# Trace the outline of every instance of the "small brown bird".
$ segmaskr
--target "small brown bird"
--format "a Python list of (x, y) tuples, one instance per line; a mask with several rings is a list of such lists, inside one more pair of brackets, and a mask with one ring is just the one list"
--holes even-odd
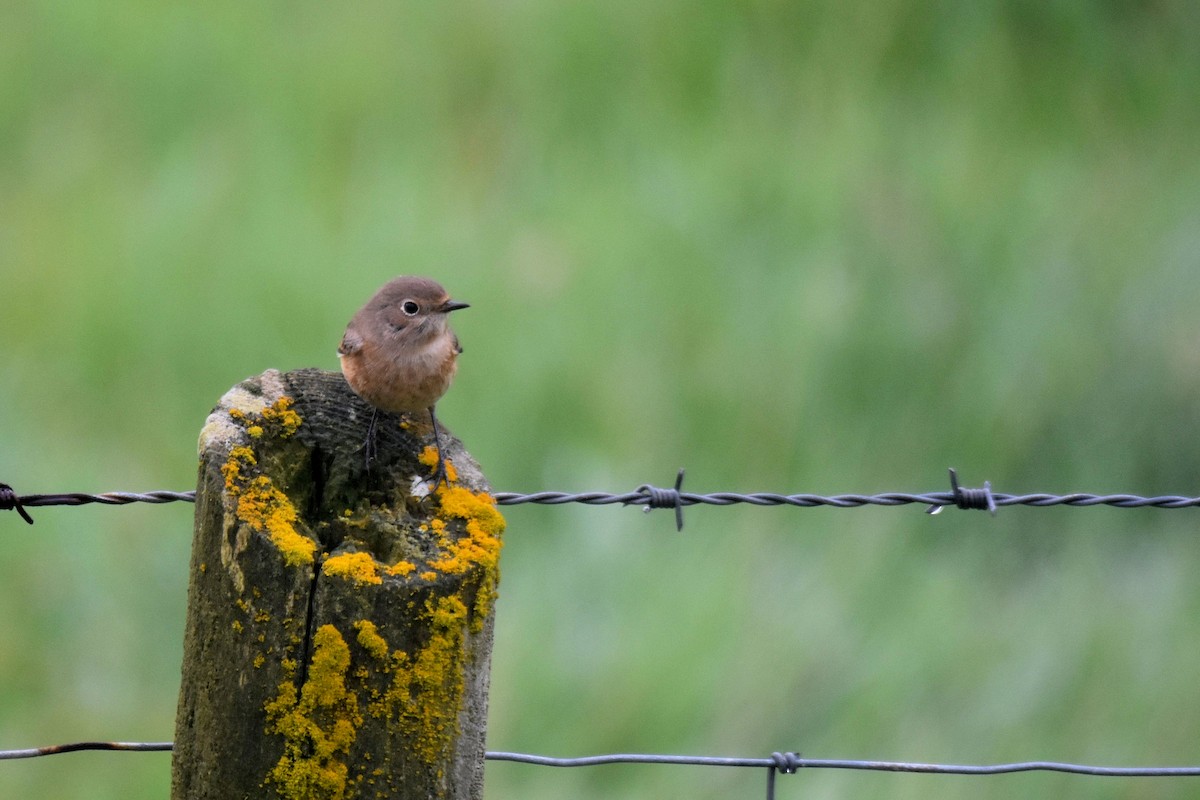
[[(342, 371), (352, 391), (377, 410), (414, 413), (428, 411), (432, 424), (439, 459), (433, 476), (435, 487), (446, 480), (435, 405), (449, 387), (456, 372), (458, 355), (463, 351), (457, 337), (448, 325), (447, 313), (468, 307), (467, 303), (453, 301), (439, 283), (425, 277), (403, 276), (389, 281), (351, 319), (338, 350)], [(373, 413), (364, 447), (368, 468), (374, 452), (375, 418)]]

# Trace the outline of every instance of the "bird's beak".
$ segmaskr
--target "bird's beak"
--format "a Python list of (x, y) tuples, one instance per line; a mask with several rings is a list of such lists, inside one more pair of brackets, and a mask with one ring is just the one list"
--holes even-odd
[(442, 313), (446, 313), (470, 307), (468, 303), (451, 300), (448, 300), (440, 306), (439, 311)]

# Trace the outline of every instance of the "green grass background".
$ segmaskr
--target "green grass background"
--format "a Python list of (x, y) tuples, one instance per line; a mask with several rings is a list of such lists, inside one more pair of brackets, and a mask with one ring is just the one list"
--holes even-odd
[[(29, 0), (0, 7), (0, 474), (21, 493), (192, 488), (197, 434), (209, 409), (230, 385), (267, 368), (336, 367), (335, 348), (348, 317), (392, 275), (433, 275), (473, 307), (454, 318), (467, 352), (439, 412), (501, 490), (626, 490), (646, 481), (665, 486), (686, 465), (689, 489), (828, 493), (943, 490), (952, 464), (970, 486), (989, 478), (998, 491), (1200, 493), (1200, 16), (1191, 2), (630, 2), (167, 3)], [(926, 516), (917, 509), (692, 508), (679, 535), (669, 515), (614, 507), (511, 507), (492, 675), (490, 747), (560, 756), (625, 751), (757, 756), (788, 748), (815, 757), (970, 762), (1046, 759), (1133, 765), (1200, 763), (1200, 521), (1195, 510), (1025, 509)], [(0, 516), (0, 749), (91, 739), (160, 740), (173, 736), (192, 507), (35, 509), (36, 527)], [(817, 771), (780, 779), (780, 798), (1194, 797), (1195, 782), (1030, 775), (959, 779)], [(762, 771), (646, 766), (569, 770), (489, 764), (487, 798), (758, 798)], [(169, 790), (169, 757), (159, 754), (81, 754), (0, 764), (0, 797), (163, 798)]]

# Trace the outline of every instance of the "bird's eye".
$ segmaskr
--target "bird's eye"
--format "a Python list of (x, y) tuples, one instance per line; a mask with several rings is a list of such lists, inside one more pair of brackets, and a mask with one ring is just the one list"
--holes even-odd
[(417, 314), (420, 309), (417, 303), (411, 300), (405, 300), (401, 305), (402, 310), (406, 315), (411, 316)]

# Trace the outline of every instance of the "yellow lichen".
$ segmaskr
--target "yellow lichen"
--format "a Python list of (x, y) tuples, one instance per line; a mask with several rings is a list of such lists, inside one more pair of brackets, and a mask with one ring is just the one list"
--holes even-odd
[(467, 612), (465, 605), (455, 596), (429, 599), (426, 608), (431, 632), (429, 641), (410, 658), (401, 653), (391, 692), (395, 701), (403, 701), (401, 721), (419, 755), (430, 765), (446, 759), (451, 751), (453, 739), (458, 734), (458, 716), (463, 695), (464, 640)]
[(266, 475), (252, 475), (258, 463), (252, 448), (239, 446), (231, 449), (230, 454), (222, 469), (227, 493), (236, 501), (236, 517), (254, 529), (267, 534), (283, 555), (285, 563), (291, 566), (313, 563), (317, 543), (300, 533), (296, 530), (298, 515), (295, 508), (285, 494), (276, 487)]
[[(458, 476), (453, 464), (449, 460), (445, 462), (448, 484), (440, 486), (435, 493), (437, 507), (434, 518), (418, 526), (420, 531), (433, 536), (438, 553), (428, 561), (425, 569), (417, 572), (417, 566), (404, 559), (385, 569), (388, 574), (404, 576), (416, 572), (420, 579), (433, 582), (441, 575), (461, 575), (476, 570), (482, 571), (470, 625), (473, 632), (480, 631), (491, 612), (497, 593), (500, 554), (505, 521), (496, 506), (494, 498), (483, 492), (473, 492), (465, 487), (453, 485)], [(420, 462), (432, 468), (437, 464), (438, 452), (433, 446), (427, 446), (420, 455)], [(454, 536), (449, 522), (461, 523), (455, 527), (462, 532)]]
[(386, 572), (391, 575), (398, 575), (402, 576), (407, 575), (415, 570), (416, 566), (411, 562), (405, 560), (401, 560), (386, 569)]
[(369, 584), (381, 584), (382, 580), (375, 559), (367, 552), (346, 552), (326, 558), (322, 570), (325, 575), (337, 577), (352, 581), (358, 585)]
[(352, 625), (358, 633), (357, 641), (371, 656), (381, 661), (387, 658), (389, 648), (386, 642), (379, 633), (375, 624), (369, 620), (361, 620)]
[(278, 399), (272, 405), (265, 407), (259, 412), (248, 412), (239, 408), (229, 408), (227, 412), (230, 419), (242, 426), (252, 438), (261, 438), (268, 430), (277, 431), (280, 438), (287, 438), (294, 434), (302, 423), (302, 417), (292, 409), (293, 402), (291, 398), (286, 396)]
[[(322, 625), (314, 635), (312, 657), (305, 684), (297, 691), (295, 661), (281, 661), (285, 680), (279, 684), (276, 697), (266, 704), (267, 733), (283, 737), (283, 755), (265, 779), (285, 800), (340, 799), (353, 794), (355, 783), (371, 775), (380, 776), (378, 769), (371, 773), (346, 761), (366, 712), (375, 718), (395, 720), (418, 760), (431, 766), (444, 764), (452, 755), (463, 698), (467, 608), (458, 597), (429, 598), (422, 614), (429, 635), (425, 644), (411, 654), (391, 649), (372, 620), (354, 622), (355, 640), (371, 661), (355, 667), (350, 646), (333, 625)], [(386, 688), (363, 690), (372, 682), (372, 674), (387, 676)]]
[[(252, 447), (236, 446), (231, 449), (229, 456), (222, 468), (226, 491), (237, 503), (236, 512), (237, 518), (255, 529), (268, 535), (284, 556), (285, 563), (292, 566), (313, 563), (316, 543), (296, 530), (298, 514), (285, 494), (274, 486), (270, 478), (257, 472), (257, 458)], [(247, 434), (254, 439), (261, 438), (268, 430), (276, 432), (281, 439), (295, 433), (303, 420), (292, 408), (292, 400), (284, 396), (257, 414), (234, 408), (228, 410), (229, 417), (246, 428)]]
[[(418, 461), (431, 469), (436, 468), (439, 456), (437, 448), (433, 445), (427, 445), (418, 456)], [(449, 459), (443, 461), (446, 473), (446, 478), (449, 483), (453, 483), (458, 480), (457, 471)]]
[(233, 494), (240, 491), (239, 483), (242, 477), (243, 470), (257, 466), (257, 460), (252, 449), (245, 446), (237, 446), (232, 448), (228, 458), (220, 469), (225, 480), (225, 488), (227, 492)]
[(380, 719), (396, 719), (410, 747), (423, 762), (430, 765), (443, 764), (451, 757), (453, 742), (459, 731), (458, 724), (464, 690), (466, 607), (459, 598), (451, 596), (427, 600), (422, 617), (428, 631), (427, 642), (412, 654), (402, 650), (391, 651), (375, 625), (369, 619), (354, 623), (358, 643), (371, 658), (374, 670), (390, 677), (385, 692), (371, 691), (365, 703), (365, 713)]
[(463, 520), (466, 534), (455, 541), (443, 541), (442, 555), (429, 563), (430, 567), (445, 574), (457, 575), (474, 568), (481, 568), (484, 572), (484, 578), (476, 597), (472, 630), (478, 632), (491, 612), (496, 595), (499, 576), (499, 561), (506, 522), (496, 507), (494, 498), (483, 492), (476, 493), (460, 486), (449, 486), (438, 489), (439, 518)]
[(290, 678), (279, 684), (277, 697), (266, 704), (267, 733), (281, 736), (284, 741), (284, 753), (265, 779), (280, 795), (288, 800), (308, 800), (312, 798), (339, 800), (345, 796), (349, 771), (345, 759), (363, 721), (356, 695), (345, 686), (350, 664), (350, 651), (348, 645), (334, 626), (327, 624), (318, 628), (313, 638), (313, 654), (306, 681), (299, 693)]
[(442, 557), (429, 563), (431, 567), (447, 574), (461, 574), (477, 564), (489, 570), (497, 566), (502, 543), (500, 536), (505, 526), (503, 518), (497, 510), (491, 497), (484, 493), (477, 494), (461, 487), (450, 487), (439, 491), (440, 512), (448, 517), (464, 520), (466, 535), (446, 547)]
[(292, 409), (293, 400), (287, 396), (279, 398), (274, 404), (262, 410), (261, 417), (265, 424), (278, 424), (281, 438), (287, 438), (294, 434), (302, 423), (302, 419), (299, 414)]

